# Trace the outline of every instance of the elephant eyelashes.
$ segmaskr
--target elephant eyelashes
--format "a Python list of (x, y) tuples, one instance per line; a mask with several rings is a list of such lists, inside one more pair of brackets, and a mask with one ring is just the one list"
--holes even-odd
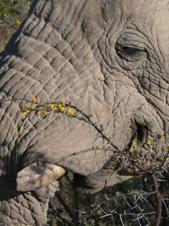
[(144, 49), (138, 47), (138, 48), (136, 47), (119, 44), (116, 44), (116, 51), (119, 57), (129, 62), (133, 62), (138, 61), (145, 57), (146, 55), (146, 53)]

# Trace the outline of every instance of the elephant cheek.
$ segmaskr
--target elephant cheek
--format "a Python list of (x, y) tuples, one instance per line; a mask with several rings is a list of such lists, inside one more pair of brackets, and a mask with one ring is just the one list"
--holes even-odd
[(42, 132), (38, 132), (38, 127), (36, 133), (36, 134), (29, 144), (25, 153), (23, 161), (23, 165), (29, 165), (33, 163), (29, 161), (49, 162), (48, 163), (56, 164), (64, 168), (69, 169), (75, 172), (83, 175), (87, 175), (93, 173), (102, 168), (105, 163), (111, 158), (113, 154), (113, 150), (110, 144), (100, 136), (94, 127), (87, 123), (76, 118), (67, 118), (61, 117), (57, 120), (54, 120), (46, 129), (40, 130)]

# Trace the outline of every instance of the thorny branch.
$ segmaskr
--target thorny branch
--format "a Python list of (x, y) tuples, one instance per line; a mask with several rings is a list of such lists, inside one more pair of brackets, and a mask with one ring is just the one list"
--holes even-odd
[[(156, 175), (154, 174), (150, 177), (152, 177), (153, 185), (154, 189), (156, 193), (157, 206), (156, 209), (156, 218), (154, 226), (160, 226), (162, 216), (163, 204), (163, 203), (165, 196), (169, 195), (169, 185), (168, 188), (167, 187), (166, 191), (162, 192), (160, 191), (159, 186), (158, 179)], [(164, 206), (166, 209), (165, 205)]]
[(161, 192), (159, 190), (158, 182), (156, 176), (154, 175), (152, 175), (152, 177), (154, 189), (156, 193), (157, 206), (156, 213), (156, 221), (154, 225), (155, 226), (159, 226), (160, 224), (162, 212), (162, 197), (163, 199)]
[[(167, 210), (166, 209), (166, 204), (164, 200), (165, 196), (169, 195), (169, 184), (166, 190), (161, 192), (158, 172), (155, 173), (147, 168), (139, 168), (139, 165), (135, 163), (138, 168), (143, 172), (142, 181), (142, 185), (145, 191), (144, 193), (139, 191), (136, 194), (133, 190), (133, 193), (129, 195), (125, 194), (121, 197), (117, 196), (112, 198), (114, 203), (116, 203), (116, 207), (113, 203), (112, 209), (108, 209), (106, 210), (102, 207), (102, 204), (99, 205), (98, 209), (103, 215), (98, 218), (101, 219), (105, 219), (110, 217), (114, 226), (116, 219), (119, 219), (119, 224), (124, 225), (126, 217), (131, 222), (138, 222), (138, 226), (147, 226), (151, 224), (152, 220), (151, 216), (155, 216), (154, 226), (160, 226), (161, 221), (163, 217), (164, 219), (163, 209)], [(87, 123), (94, 128), (103, 139), (106, 140), (113, 150), (114, 158), (117, 153), (117, 160), (119, 160), (118, 156), (120, 156), (121, 152), (112, 142), (110, 138), (106, 136), (102, 127), (93, 122), (90, 115), (88, 115), (75, 106), (70, 103), (66, 103), (63, 101), (58, 101), (50, 103), (38, 103), (36, 97), (32, 97), (32, 103), (36, 106), (30, 107), (25, 107), (22, 112), (23, 116), (27, 117), (33, 110), (36, 114), (40, 113), (42, 117), (46, 117), (50, 112), (61, 113), (65, 114), (69, 117), (75, 117), (79, 120), (82, 120)], [(74, 214), (79, 210), (71, 210), (62, 198), (58, 196), (57, 198), (73, 221), (75, 225), (80, 225), (78, 215)], [(145, 210), (143, 203), (149, 203), (155, 211), (149, 211)], [(126, 153), (121, 153), (124, 155), (131, 161), (129, 162), (135, 161), (135, 158), (132, 159), (133, 156)], [(152, 186), (149, 185), (149, 188), (146, 187), (146, 182), (150, 177)], [(165, 169), (161, 170), (160, 175), (164, 176), (164, 173), (168, 172), (165, 166)], [(123, 204), (125, 208), (124, 211), (119, 211), (120, 209), (119, 204)], [(90, 211), (86, 211), (89, 215), (93, 215), (94, 211), (90, 209)], [(131, 145), (130, 152), (134, 146), (134, 142), (132, 147)], [(119, 197), (122, 202), (119, 202)], [(155, 197), (156, 202), (153, 201)], [(150, 190), (151, 188), (151, 192), (147, 192)], [(149, 140), (148, 144), (151, 142)], [(103, 206), (105, 206), (104, 202)]]
[[(82, 204), (74, 210), (79, 216), (76, 224), (80, 226), (89, 225), (96, 225), (100, 226), (103, 225), (102, 222), (109, 222), (112, 226), (121, 225), (149, 226), (154, 225), (152, 226), (168, 225), (168, 201), (167, 197), (169, 193), (169, 181), (167, 182), (164, 176), (162, 179), (162, 173), (158, 174), (157, 173), (152, 175), (150, 174), (144, 175), (144, 184), (141, 189), (141, 180), (137, 190), (131, 190), (128, 188), (129, 193), (125, 192), (124, 193), (116, 188), (115, 193), (107, 191), (104, 199), (96, 198), (96, 200), (99, 200), (99, 203), (95, 203), (86, 207), (85, 208)], [(160, 181), (163, 180), (167, 188), (163, 190)], [(90, 224), (90, 219), (96, 219), (95, 223)], [(78, 195), (79, 197), (76, 196), (75, 198), (78, 203), (82, 201), (76, 199), (81, 197)], [(75, 226), (75, 222), (73, 225)], [(103, 192), (102, 195), (103, 198)]]

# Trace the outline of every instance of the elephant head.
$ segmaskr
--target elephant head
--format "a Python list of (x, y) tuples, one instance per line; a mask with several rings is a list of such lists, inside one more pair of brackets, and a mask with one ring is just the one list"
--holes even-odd
[[(138, 176), (147, 172), (151, 173), (168, 167), (169, 85), (169, 32), (167, 28), (169, 21), (169, 0), (136, 1), (132, 0), (35, 0), (29, 13), (28, 17), (14, 35), (1, 55), (0, 80), (0, 124), (1, 128), (0, 135), (0, 223), (7, 225), (18, 223), (34, 225), (43, 225), (46, 220), (46, 214), (49, 199), (54, 193), (58, 187), (57, 179), (67, 170), (73, 171), (80, 181), (82, 175), (88, 184), (96, 190), (100, 190), (105, 186), (109, 186), (124, 180), (131, 176)], [(22, 112), (26, 117), (22, 118)]]

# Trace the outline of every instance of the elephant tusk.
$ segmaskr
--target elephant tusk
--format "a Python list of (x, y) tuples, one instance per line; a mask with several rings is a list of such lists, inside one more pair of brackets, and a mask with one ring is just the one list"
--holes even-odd
[(55, 180), (59, 179), (60, 177), (64, 175), (65, 171), (63, 168), (57, 165), (47, 164), (48, 167), (45, 170), (41, 178), (40, 183), (40, 187), (44, 187), (49, 185), (50, 184)]
[(18, 171), (16, 182), (17, 187), (17, 191), (23, 191), (21, 192), (32, 191), (37, 190), (43, 187), (46, 187), (64, 175), (65, 171), (63, 168), (57, 165), (52, 164), (48, 164), (38, 165), (37, 163), (33, 163), (33, 164), (24, 168), (19, 172)]

